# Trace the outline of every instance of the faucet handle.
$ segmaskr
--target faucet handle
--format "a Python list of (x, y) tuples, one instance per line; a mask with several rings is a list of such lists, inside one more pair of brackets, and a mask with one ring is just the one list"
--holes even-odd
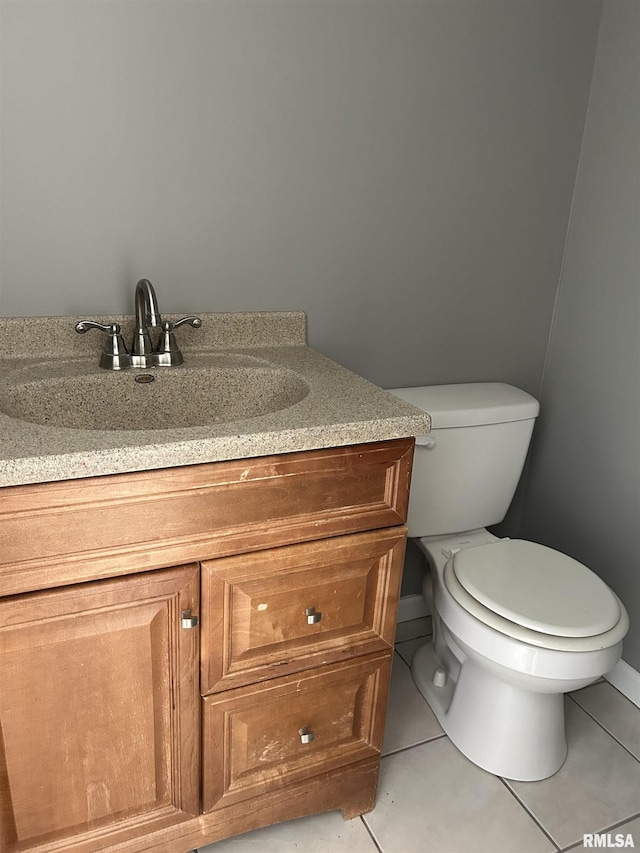
[(173, 323), (169, 323), (168, 325), (172, 326), (172, 331), (184, 324), (188, 324), (194, 328), (199, 328), (202, 326), (202, 322), (201, 318), (193, 316), (188, 316), (183, 318)]
[(161, 324), (161, 336), (155, 352), (155, 363), (161, 366), (174, 366), (182, 364), (184, 359), (176, 341), (174, 330), (181, 325), (188, 324), (195, 328), (200, 328), (202, 325), (202, 321), (199, 317), (190, 316), (182, 318), (176, 322), (164, 321)]
[(107, 333), (108, 337), (106, 341), (101, 355), (99, 364), (101, 368), (115, 370), (124, 369), (130, 366), (130, 358), (121, 333), (121, 328), (118, 323), (114, 323), (105, 325), (89, 320), (81, 320), (75, 324), (75, 331), (81, 335), (94, 328)]
[(84, 334), (91, 329), (95, 328), (105, 332), (111, 335), (120, 333), (120, 326), (116, 323), (106, 325), (90, 320), (81, 320), (75, 324), (75, 331), (80, 334)]

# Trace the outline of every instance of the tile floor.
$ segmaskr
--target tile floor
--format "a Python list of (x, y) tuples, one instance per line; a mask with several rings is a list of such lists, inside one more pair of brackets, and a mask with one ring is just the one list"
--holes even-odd
[(344, 822), (339, 812), (317, 815), (273, 826), (200, 848), (199, 853), (406, 853), (550, 853), (584, 849), (583, 833), (610, 833), (609, 844), (615, 845), (619, 835), (628, 844), (629, 834), (636, 849), (640, 847), (640, 710), (604, 680), (566, 697), (569, 755), (562, 769), (550, 779), (534, 783), (511, 782), (486, 773), (464, 758), (451, 744), (412, 681), (409, 666), (414, 650), (424, 642), (430, 629), (428, 618), (399, 624), (376, 808), (364, 817)]

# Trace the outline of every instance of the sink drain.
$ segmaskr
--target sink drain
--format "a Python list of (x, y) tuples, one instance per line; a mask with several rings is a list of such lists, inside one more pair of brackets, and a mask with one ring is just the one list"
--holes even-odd
[(134, 381), (139, 384), (148, 384), (154, 381), (156, 377), (151, 374), (141, 374), (134, 377)]

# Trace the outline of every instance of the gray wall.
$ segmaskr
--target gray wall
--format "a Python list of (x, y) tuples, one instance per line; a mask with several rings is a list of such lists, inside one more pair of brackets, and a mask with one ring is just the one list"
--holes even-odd
[(510, 381), (538, 393), (587, 102), (601, 3), (572, 0), (158, 0), (2, 0), (2, 202), (0, 316), (130, 312), (134, 282), (143, 275), (155, 282), (164, 311), (304, 309), (308, 314), (310, 344), (383, 386), (491, 379)]
[(610, 0), (605, 3), (598, 44), (590, 102), (543, 389), (541, 415), (535, 437), (523, 515), (523, 534), (565, 551), (592, 567), (627, 604), (632, 626), (625, 644), (624, 660), (640, 671), (640, 358), (640, 98), (640, 4), (635, 0)]
[[(65, 0), (3, 0), (0, 4), (1, 119), (0, 316), (130, 313), (134, 282), (143, 275), (154, 280), (165, 312), (303, 309), (308, 313), (310, 344), (383, 386), (494, 379), (508, 381), (539, 395), (585, 121), (601, 8), (598, 0)], [(637, 359), (633, 350), (633, 253), (638, 237), (630, 180), (633, 153), (608, 148), (622, 145), (634, 69), (623, 70), (610, 30), (617, 15), (631, 15), (623, 0), (607, 1), (592, 103), (546, 380), (540, 428), (524, 517), (526, 531), (592, 563), (628, 602), (638, 591), (638, 560), (629, 536), (637, 526), (637, 472), (626, 454), (637, 431)], [(638, 667), (638, 639), (627, 657)], [(622, 20), (618, 39), (630, 38)], [(635, 380), (636, 398), (623, 384)], [(626, 137), (638, 142), (637, 126)]]

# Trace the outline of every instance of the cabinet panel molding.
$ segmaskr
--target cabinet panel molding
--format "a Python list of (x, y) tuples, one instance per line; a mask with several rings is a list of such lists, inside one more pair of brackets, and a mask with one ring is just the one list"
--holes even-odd
[(405, 545), (405, 528), (397, 527), (214, 560), (202, 564), (202, 640), (201, 689), (204, 694), (282, 675), (312, 666), (393, 647), (395, 620)]
[(203, 697), (203, 811), (259, 796), (264, 793), (357, 761), (380, 755), (392, 652), (357, 658), (353, 661), (267, 682), (263, 684)]
[(198, 633), (182, 629), (180, 619), (183, 608), (198, 612), (198, 567), (193, 565), (156, 573), (0, 599), (0, 782), (4, 794), (0, 830), (0, 849), (7, 852), (50, 846), (64, 848), (68, 837), (108, 837), (110, 829), (180, 820), (199, 813)]
[(342, 534), (403, 524), (406, 518), (413, 449), (413, 439), (400, 440), (119, 475), (3, 488), (0, 509), (0, 595), (141, 571)]

